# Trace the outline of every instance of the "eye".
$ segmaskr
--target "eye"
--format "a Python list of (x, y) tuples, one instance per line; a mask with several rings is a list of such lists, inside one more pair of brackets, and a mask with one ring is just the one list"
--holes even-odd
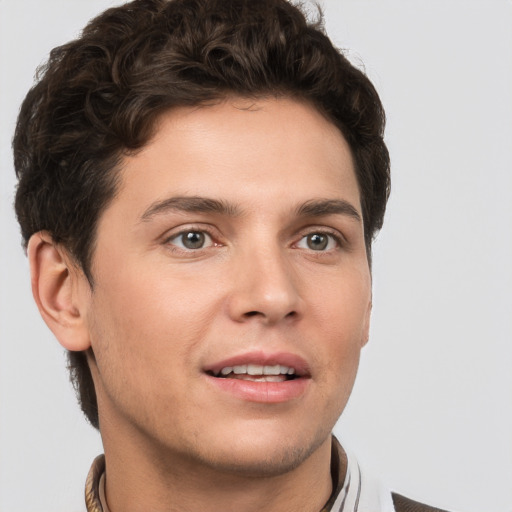
[(326, 251), (334, 249), (339, 245), (339, 241), (334, 235), (326, 233), (317, 232), (315, 233), (311, 233), (301, 238), (301, 239), (296, 246), (303, 249), (307, 249), (315, 251)]
[(213, 245), (213, 242), (209, 234), (203, 231), (190, 230), (179, 233), (168, 240), (168, 242), (182, 249), (189, 250), (195, 250), (205, 248)]

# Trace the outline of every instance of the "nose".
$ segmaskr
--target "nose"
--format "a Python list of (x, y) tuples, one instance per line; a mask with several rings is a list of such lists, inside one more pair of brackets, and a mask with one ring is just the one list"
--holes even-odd
[(260, 251), (252, 251), (238, 258), (233, 267), (233, 279), (231, 285), (231, 291), (228, 303), (229, 314), (233, 320), (237, 322), (258, 321), (266, 325), (272, 325), (284, 321), (296, 320), (302, 315), (303, 303), (299, 290), (299, 280), (295, 270), (290, 262), (279, 249)]

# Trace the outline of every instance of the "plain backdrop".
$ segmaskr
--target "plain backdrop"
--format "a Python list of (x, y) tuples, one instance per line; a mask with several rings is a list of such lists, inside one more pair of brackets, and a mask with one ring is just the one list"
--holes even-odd
[[(374, 246), (374, 311), (370, 342), (364, 350), (358, 379), (350, 402), (335, 431), (368, 469), (382, 476), (391, 487), (414, 498), (462, 512), (512, 512), (512, 6), (509, 0), (325, 0), (326, 28), (337, 46), (346, 49), (350, 60), (365, 68), (381, 95), (388, 114), (387, 142), (392, 156), (393, 187), (386, 223)], [(115, 2), (107, 0), (0, 0), (0, 231), (0, 512), (77, 512), (83, 509), (83, 485), (91, 460), (102, 450), (99, 436), (82, 418), (66, 373), (64, 353), (41, 320), (31, 297), (27, 262), (20, 245), (20, 235), (12, 210), (14, 183), (10, 143), (18, 107), (31, 84), (35, 68), (46, 59), (50, 49), (78, 35), (87, 20)]]

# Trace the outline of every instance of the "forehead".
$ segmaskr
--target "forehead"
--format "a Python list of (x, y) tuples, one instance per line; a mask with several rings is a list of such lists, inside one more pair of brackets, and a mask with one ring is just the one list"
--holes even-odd
[(351, 151), (339, 129), (310, 104), (286, 98), (252, 99), (234, 97), (209, 106), (177, 108), (161, 116), (156, 125), (153, 137), (141, 152), (125, 158), (122, 164), (120, 191), (113, 203), (122, 200), (139, 210), (149, 203), (175, 195), (211, 197), (261, 206), (262, 200), (279, 199), (276, 207), (285, 199), (300, 203), (316, 197), (324, 199), (351, 199), (359, 209), (359, 194)]

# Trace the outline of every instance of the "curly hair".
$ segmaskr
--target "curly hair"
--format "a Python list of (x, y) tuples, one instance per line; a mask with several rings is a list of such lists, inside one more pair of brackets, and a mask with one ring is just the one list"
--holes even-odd
[[(317, 20), (311, 21), (302, 9), (284, 0), (136, 0), (121, 6), (109, 9), (89, 22), (79, 38), (52, 50), (48, 62), (38, 70), (36, 82), (22, 104), (13, 141), (14, 160), (18, 183), (15, 206), (25, 245), (33, 234), (41, 230), (48, 231), (56, 244), (64, 246), (82, 269), (92, 288), (94, 283), (91, 267), (98, 218), (115, 196), (119, 183), (119, 164), (123, 156), (140, 150), (151, 139), (157, 118), (174, 107), (198, 105), (230, 95), (249, 97), (286, 96), (308, 101), (340, 129), (351, 148), (360, 192), (367, 253), (370, 262), (372, 239), (382, 224), (390, 188), (389, 157), (383, 138), (385, 115), (378, 95), (368, 78), (335, 48), (323, 30), (321, 10)], [(99, 429), (96, 395), (85, 352), (68, 352), (70, 374), (83, 411), (92, 425)]]

